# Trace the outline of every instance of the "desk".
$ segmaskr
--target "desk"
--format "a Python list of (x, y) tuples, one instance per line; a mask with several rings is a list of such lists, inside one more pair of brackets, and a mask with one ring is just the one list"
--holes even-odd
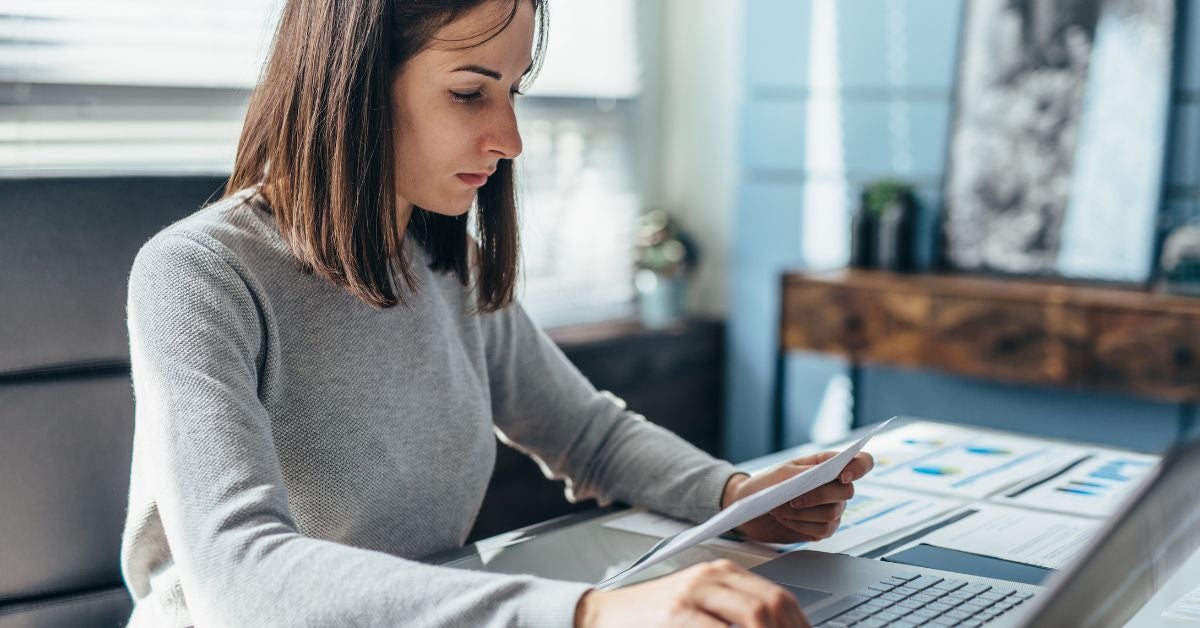
[[(607, 507), (574, 514), (486, 539), (458, 550), (430, 558), (428, 562), (459, 568), (514, 574), (531, 574), (549, 578), (597, 583), (607, 575), (626, 566), (656, 543), (656, 538), (606, 527), (606, 523), (629, 513), (628, 509), (621, 507)], [(1161, 618), (1161, 612), (1183, 595), (1200, 584), (1200, 552), (1196, 552), (1127, 625), (1136, 628), (1155, 626), (1187, 626)], [(769, 560), (758, 553), (736, 551), (725, 546), (700, 545), (648, 570), (643, 578), (652, 578), (698, 563), (726, 557), (748, 568)], [(750, 461), (738, 467), (750, 471), (765, 468), (787, 459), (824, 449), (813, 445), (805, 445)]]

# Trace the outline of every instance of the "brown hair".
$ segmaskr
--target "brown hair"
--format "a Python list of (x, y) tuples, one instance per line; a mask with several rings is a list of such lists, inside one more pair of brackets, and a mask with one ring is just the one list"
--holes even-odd
[[(395, 72), (432, 42), (437, 31), (474, 7), (493, 0), (287, 0), (263, 74), (251, 98), (226, 195), (259, 184), (284, 239), (306, 271), (323, 276), (374, 307), (387, 308), (405, 302), (396, 286), (398, 273), (407, 289), (418, 290), (416, 279), (403, 255), (402, 236), (408, 229), (432, 257), (431, 269), (453, 273), (467, 286), (471, 269), (467, 216), (445, 216), (414, 207), (407, 225), (398, 224), (394, 185), (390, 88)], [(511, 160), (501, 158), (496, 171), (477, 192), (478, 308), (492, 312), (511, 303), (519, 264), (514, 169)], [(537, 21), (533, 76), (541, 62), (546, 34), (544, 0), (514, 0), (506, 18), (480, 36), (494, 37), (512, 22), (520, 2), (532, 1)]]

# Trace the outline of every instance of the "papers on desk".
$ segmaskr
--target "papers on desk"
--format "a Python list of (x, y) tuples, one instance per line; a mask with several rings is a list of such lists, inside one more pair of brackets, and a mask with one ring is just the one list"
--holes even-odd
[(875, 465), (872, 475), (890, 471), (916, 459), (940, 451), (949, 446), (967, 441), (971, 438), (978, 435), (977, 431), (966, 427), (918, 421), (897, 428), (876, 438), (868, 450), (874, 457)]
[(822, 463), (784, 481), (737, 501), (705, 522), (663, 540), (623, 571), (596, 585), (602, 589), (616, 586), (626, 579), (676, 554), (758, 517), (786, 502), (836, 479), (855, 454), (859, 452), (873, 436), (890, 424), (891, 419), (880, 424), (861, 439), (835, 456)]
[[(652, 566), (700, 543), (713, 550), (723, 548), (766, 557), (799, 548), (916, 561), (915, 552), (929, 553), (918, 545), (1004, 560), (1045, 569), (1059, 569), (1082, 550), (1104, 521), (1154, 468), (1160, 457), (1099, 447), (1071, 445), (1039, 438), (929, 422), (913, 422), (883, 433), (884, 423), (825, 463), (737, 503), (698, 527), (650, 513), (636, 512), (610, 521), (605, 526), (662, 538), (661, 542), (631, 565), (596, 586), (613, 587), (640, 573), (642, 579), (662, 571)], [(717, 535), (765, 513), (800, 494), (836, 478), (849, 459), (861, 448), (876, 457), (875, 470), (856, 485), (856, 497), (849, 502), (839, 530), (828, 540), (790, 545), (775, 545), (721, 538)], [(776, 459), (795, 457), (782, 451)]]
[(900, 529), (909, 529), (934, 518), (962, 505), (961, 502), (949, 499), (922, 495), (892, 488), (870, 487), (856, 484), (856, 495), (848, 504), (837, 532), (829, 538), (819, 541), (786, 545), (772, 545), (781, 552), (803, 549), (839, 553), (843, 553)]
[[(838, 553), (869, 543), (880, 537), (921, 524), (960, 506), (960, 501), (917, 494), (891, 488), (858, 487), (854, 498), (848, 504), (837, 532), (829, 538), (820, 541), (791, 544), (773, 544), (737, 540), (721, 537), (708, 540), (704, 544), (768, 557), (801, 548), (805, 549)], [(605, 527), (661, 538), (672, 536), (690, 528), (688, 523), (651, 512), (637, 511), (604, 523)]]
[(1052, 569), (1061, 568), (1081, 550), (1102, 525), (1101, 521), (1058, 514), (1033, 512), (1026, 510), (992, 505), (980, 504), (971, 507), (976, 513), (934, 531), (915, 542), (975, 554)]
[(1192, 590), (1174, 603), (1161, 613), (1161, 617), (1174, 621), (1196, 623), (1200, 623), (1200, 588)]
[[(661, 539), (674, 536), (692, 527), (691, 523), (649, 511), (635, 511), (603, 523), (605, 527)], [(703, 545), (748, 553), (771, 558), (775, 557), (779, 552), (774, 544), (737, 540), (721, 535), (702, 542)]]
[(1096, 517), (1105, 517), (1113, 513), (1159, 462), (1160, 456), (1108, 450), (1092, 450), (1064, 467), (1042, 474), (993, 499), (997, 502)]
[(916, 422), (881, 435), (868, 451), (876, 458), (876, 468), (864, 481), (970, 499), (987, 497), (1036, 475), (1060, 468), (1085, 455), (1086, 450), (1080, 447), (1014, 435), (999, 435), (962, 427), (923, 422)]

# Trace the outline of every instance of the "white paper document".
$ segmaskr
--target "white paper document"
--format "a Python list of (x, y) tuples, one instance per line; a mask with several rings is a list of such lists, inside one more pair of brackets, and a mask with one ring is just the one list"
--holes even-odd
[[(789, 544), (762, 543), (746, 540), (737, 540), (719, 536), (704, 542), (706, 546), (717, 547), (769, 557), (798, 549), (804, 549), (837, 553), (865, 544), (899, 529), (906, 529), (920, 524), (962, 505), (959, 501), (913, 493), (888, 487), (859, 488), (848, 503), (838, 530), (829, 538), (818, 541)], [(605, 527), (661, 538), (674, 535), (692, 527), (688, 523), (653, 512), (636, 511), (604, 523)]]
[(869, 483), (876, 483), (970, 499), (984, 498), (1052, 469), (1059, 469), (1084, 455), (1087, 450), (1083, 448), (1030, 437), (994, 434), (956, 426), (946, 426), (929, 423), (914, 423), (882, 435), (872, 449), (877, 462), (875, 471), (865, 480)]
[(877, 426), (861, 439), (835, 456), (822, 463), (784, 481), (735, 502), (705, 522), (663, 540), (623, 571), (603, 581), (596, 586), (603, 588), (612, 587), (649, 567), (707, 540), (756, 518), (785, 503), (824, 484), (834, 481), (845, 467), (876, 433), (884, 429), (892, 420), (888, 420)]
[(1097, 517), (1105, 517), (1112, 514), (1131, 493), (1138, 487), (1159, 462), (1160, 456), (1108, 450), (1096, 450), (1088, 453), (1065, 466), (1041, 475), (994, 498), (996, 502)]
[(928, 534), (916, 542), (969, 553), (995, 557), (1006, 560), (1053, 569), (1060, 569), (1075, 556), (1102, 525), (1102, 521), (1057, 514), (1032, 512), (1027, 510), (980, 504), (972, 507), (977, 513)]
[[(648, 511), (635, 511), (603, 523), (604, 527), (662, 539), (676, 535), (693, 526), (691, 523), (654, 512)], [(768, 557), (774, 557), (779, 553), (775, 544), (736, 540), (722, 534), (701, 543), (709, 547), (715, 547)]]

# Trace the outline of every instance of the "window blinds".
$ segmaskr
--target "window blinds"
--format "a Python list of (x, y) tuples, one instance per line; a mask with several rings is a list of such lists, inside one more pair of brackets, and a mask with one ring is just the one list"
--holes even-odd
[[(20, 176), (43, 173), (229, 172), (249, 94), (257, 78), (282, 2), (273, 0), (0, 0), (0, 176)], [(642, 90), (634, 0), (559, 0), (549, 3), (551, 27), (544, 70), (518, 108), (527, 151), (517, 165), (522, 174), (524, 267), (522, 294), (528, 308), (542, 324), (551, 325), (629, 314), (632, 297), (630, 258), (633, 220), (641, 208), (631, 173), (635, 101)]]

